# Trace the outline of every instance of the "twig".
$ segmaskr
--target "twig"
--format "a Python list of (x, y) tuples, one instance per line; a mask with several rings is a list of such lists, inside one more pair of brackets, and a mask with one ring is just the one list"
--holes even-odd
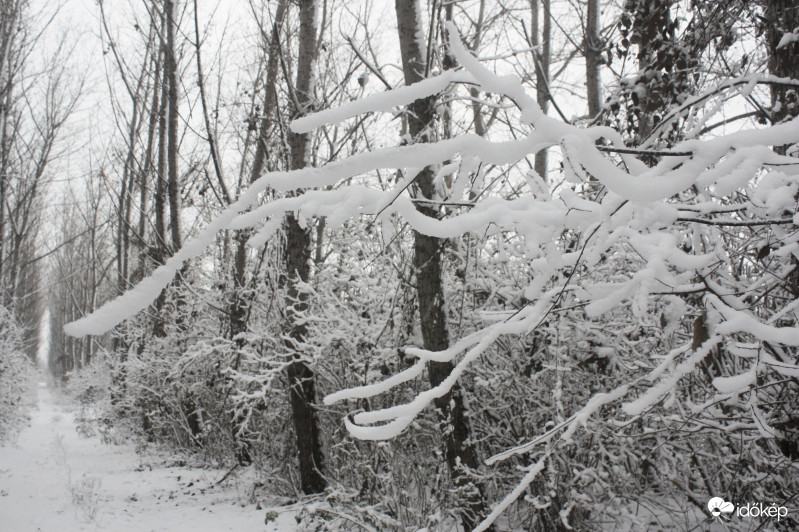
[(416, 204), (425, 204), (435, 206), (442, 206), (465, 207), (475, 207), (477, 203), (465, 201), (444, 201), (434, 200), (423, 198), (419, 198), (417, 199), (412, 199), (411, 201)]
[(220, 484), (226, 480), (240, 465), (239, 463), (236, 463), (230, 470), (217, 481), (213, 483), (215, 486)]
[(699, 218), (677, 218), (677, 222), (690, 222), (708, 225), (729, 226), (738, 226), (743, 227), (763, 225), (785, 225), (794, 223), (793, 219), (766, 220), (760, 221), (746, 221), (724, 220), (711, 220)]
[(684, 152), (666, 151), (631, 148), (608, 146), (597, 146), (598, 151), (639, 155), (660, 156), (686, 156), (688, 157), (693, 156), (693, 152), (688, 151)]
[(232, 199), (225, 182), (219, 156), (215, 137), (211, 124), (207, 106), (207, 101), (205, 91), (205, 83), (201, 60), (201, 43), (197, 11), (197, 0), (194, 0), (194, 25), (196, 42), (195, 47), (196, 62), (198, 71), (198, 83), (200, 94), (201, 105), (205, 124), (208, 143), (216, 177), (227, 205), (232, 204)]
[(355, 45), (351, 37), (346, 35), (346, 39), (355, 53), (364, 65), (373, 73), (378, 77), (382, 83), (386, 86), (387, 90), (392, 90), (393, 88), (391, 85), (377, 68), (369, 62), (367, 58), (362, 55), (362, 54)]

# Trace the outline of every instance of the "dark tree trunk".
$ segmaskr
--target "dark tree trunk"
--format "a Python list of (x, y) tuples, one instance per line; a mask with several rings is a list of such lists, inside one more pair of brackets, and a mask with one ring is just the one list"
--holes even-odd
[[(288, 385), (299, 458), (302, 489), (306, 494), (321, 493), (328, 484), (323, 476), (324, 462), (316, 413), (313, 406), (315, 402), (315, 379), (313, 371), (300, 353), (307, 332), (304, 324), (296, 316), (307, 309), (307, 295), (298, 288), (298, 281), (307, 282), (310, 271), (309, 262), (311, 255), (309, 230), (303, 228), (293, 214), (288, 214), (284, 222), (285, 244), (284, 256), (287, 278), (288, 315), (290, 324), (288, 347), (294, 354), (287, 371)], [(306, 112), (313, 96), (313, 68), (318, 54), (316, 21), (318, 9), (316, 0), (300, 0), (300, 31), (295, 92), (299, 108), (295, 110), (298, 117)], [(292, 169), (300, 169), (308, 164), (310, 135), (289, 133)]]
[[(620, 31), (623, 38), (622, 43), (628, 50), (634, 44), (637, 48), (638, 75), (635, 86), (631, 87), (628, 95), (632, 103), (629, 119), (631, 125), (628, 129), (634, 136), (635, 145), (641, 144), (654, 133), (669, 105), (679, 102), (686, 94), (691, 92), (696, 88), (698, 59), (713, 38), (720, 35), (711, 23), (703, 30), (684, 31), (682, 35), (677, 34), (678, 25), (671, 18), (671, 9), (676, 0), (627, 0), (620, 21)], [(680, 141), (680, 136), (675, 130), (658, 132), (660, 138), (673, 142)], [(703, 14), (709, 21), (725, 11), (714, 10)], [(710, 9), (716, 4), (699, 2), (696, 10)], [(646, 161), (654, 165), (655, 159)], [(692, 24), (702, 24), (694, 20)]]
[(10, 157), (9, 151), (14, 133), (12, 125), (12, 94), (15, 81), (12, 75), (12, 70), (8, 63), (11, 59), (20, 14), (18, 5), (14, 4), (2, 3), (0, 7), (0, 49), (0, 305), (6, 306), (8, 303), (7, 284), (5, 283), (6, 271), (4, 267), (8, 244), (6, 237), (6, 207), (9, 181), (8, 180)]
[(632, 34), (629, 41), (638, 45), (638, 65), (640, 78), (638, 82), (638, 90), (633, 94), (639, 98), (636, 111), (637, 122), (635, 144), (639, 144), (649, 137), (656, 123), (655, 113), (663, 108), (669, 101), (664, 98), (663, 89), (657, 81), (657, 74), (661, 68), (668, 66), (663, 63), (664, 53), (671, 36), (670, 7), (674, 0), (627, 0), (625, 8), (632, 16)]
[[(167, 144), (166, 140), (167, 120), (168, 79), (167, 75), (168, 69), (164, 66), (161, 76), (160, 98), (158, 114), (158, 153), (156, 167), (156, 184), (154, 196), (155, 218), (153, 259), (157, 265), (163, 264), (167, 256), (168, 252), (166, 229), (167, 183), (166, 169), (167, 165)], [(165, 301), (166, 294), (163, 290), (155, 302), (156, 311), (153, 331), (154, 335), (160, 337), (166, 336), (164, 320), (161, 315)], [(155, 73), (157, 79), (159, 73)], [(163, 42), (161, 47), (165, 47)]]
[(182, 245), (180, 214), (181, 207), (180, 188), (178, 169), (178, 89), (176, 47), (175, 41), (176, 7), (174, 0), (165, 0), (165, 12), (167, 36), (166, 57), (165, 65), (168, 84), (168, 147), (167, 152), (168, 174), (168, 190), (172, 246), (173, 251), (178, 250)]
[[(444, 351), (449, 345), (444, 289), (442, 279), (442, 248), (444, 241), (414, 231), (415, 269), (421, 328), (425, 350)], [(447, 425), (445, 447), (446, 460), (452, 475), (458, 485), (464, 488), (470, 486), (469, 478), (458, 463), (470, 469), (477, 468), (478, 462), (475, 450), (469, 441), (470, 432), (464, 413), (464, 406), (459, 386), (455, 384), (450, 393), (435, 400), (435, 405)], [(417, 36), (421, 34), (419, 4), (414, 0), (395, 0), (401, 54), (406, 85), (410, 85), (423, 79), (425, 74), (425, 59)], [(408, 131), (415, 142), (431, 142), (435, 126), (435, 96), (417, 100), (410, 104), (407, 115)], [(481, 491), (473, 487), (472, 492), (467, 494), (461, 524), (470, 531), (485, 513), (485, 505)], [(434, 168), (426, 167), (417, 177), (415, 183), (421, 196), (428, 199), (434, 199)], [(440, 384), (452, 373), (453, 363), (431, 361), (428, 366), (429, 379), (434, 387)], [(417, 207), (421, 213), (432, 218), (438, 218), (438, 212), (432, 207)]]
[[(535, 66), (537, 101), (544, 113), (548, 111), (550, 97), (549, 84), (551, 53), (551, 23), (550, 0), (531, 0), (531, 45), (536, 48), (533, 53)], [(534, 164), (535, 171), (545, 182), (547, 178), (548, 151), (544, 149), (536, 153)], [(541, 32), (539, 38), (539, 27)]]
[[(768, 52), (768, 67), (771, 74), (778, 77), (788, 77), (795, 80), (799, 79), (799, 42), (794, 41), (778, 48), (781, 40), (785, 34), (793, 31), (799, 24), (799, 0), (767, 0), (765, 7), (766, 33)], [(794, 119), (799, 115), (799, 97), (795, 88), (783, 85), (773, 84), (771, 88), (771, 120), (774, 124)], [(794, 254), (792, 258), (793, 269), (787, 280), (788, 287), (793, 297), (799, 297), (799, 261)], [(776, 441), (785, 457), (794, 458), (799, 445), (794, 437), (778, 437)], [(786, 154), (789, 144), (773, 147), (780, 154)], [(799, 203), (799, 194), (795, 194), (794, 201)]]
[(600, 17), (599, 0), (588, 0), (585, 37), (583, 45), (586, 64), (586, 83), (589, 118), (595, 119), (601, 110), (601, 81), (600, 74), (602, 43), (600, 36)]
[[(155, 259), (152, 255), (153, 250), (148, 248), (146, 232), (147, 227), (148, 199), (148, 182), (151, 176), (153, 165), (153, 152), (155, 144), (156, 127), (160, 116), (160, 95), (158, 82), (161, 70), (161, 56), (160, 51), (155, 54), (153, 75), (154, 81), (152, 89), (152, 99), (151, 110), (148, 124), (147, 145), (145, 155), (144, 166), (139, 175), (139, 216), (136, 236), (141, 249), (138, 270), (132, 281), (137, 282), (145, 277), (147, 269), (147, 260)], [(160, 181), (160, 175), (155, 177)], [(162, 212), (162, 223), (163, 221), (163, 210)]]
[(135, 165), (135, 147), (139, 132), (139, 100), (134, 100), (129, 129), (128, 144), (128, 153), (123, 168), (117, 215), (118, 219), (117, 250), (117, 290), (120, 295), (128, 288), (129, 280), (129, 267), (128, 254), (130, 242), (130, 234), (132, 191), (136, 174)]
[[(799, 42), (794, 41), (780, 48), (778, 46), (784, 34), (792, 32), (799, 24), (799, 0), (767, 0), (765, 12), (768, 53), (768, 64), (769, 72), (775, 76), (799, 79)], [(788, 118), (796, 117), (799, 113), (799, 99), (795, 88), (774, 83), (771, 87), (772, 121), (778, 123)]]
[[(268, 49), (269, 53), (265, 83), (265, 94), (261, 120), (249, 182), (253, 182), (260, 177), (265, 165), (267, 153), (267, 145), (273, 130), (272, 122), (277, 102), (276, 86), (278, 73), (280, 36), (287, 8), (287, 0), (281, 0), (277, 7)], [(230, 307), (230, 336), (234, 341), (238, 352), (233, 367), (237, 370), (240, 362), (240, 351), (244, 345), (240, 335), (247, 330), (250, 304), (253, 294), (246, 291), (247, 251), (247, 240), (252, 232), (248, 230), (239, 230), (235, 236), (236, 246), (234, 260), (233, 285), (233, 295)], [(235, 418), (233, 422), (234, 439), (237, 446), (236, 456), (240, 464), (249, 464), (252, 460), (250, 445), (242, 433), (242, 420)]]
[[(156, 263), (163, 264), (166, 258), (182, 246), (180, 214), (181, 209), (180, 186), (178, 170), (178, 79), (175, 36), (175, 28), (176, 4), (174, 0), (164, 0), (162, 30), (166, 35), (166, 40), (162, 40), (164, 62), (161, 91), (161, 107), (159, 111), (159, 149), (157, 167), (157, 183), (155, 197), (156, 221), (156, 251), (155, 255)], [(155, 335), (161, 337), (166, 336), (165, 318), (162, 314), (166, 298), (166, 289), (156, 299), (156, 316), (153, 330)], [(167, 244), (167, 205), (169, 209), (169, 221), (171, 245)], [(178, 312), (176, 317), (179, 326), (183, 327), (184, 323)], [(181, 278), (179, 273), (175, 279), (175, 283)], [(178, 297), (178, 307), (182, 301)]]
[[(278, 76), (280, 35), (285, 16), (288, 1), (282, 0), (277, 7), (269, 44), (269, 55), (265, 83), (265, 94), (261, 119), (249, 181), (251, 183), (259, 178), (264, 169), (267, 157), (267, 145), (274, 129), (272, 124), (277, 101), (276, 85)], [(236, 246), (233, 277), (234, 287), (234, 293), (230, 310), (231, 339), (246, 331), (250, 296), (242, 293), (245, 288), (247, 261), (247, 246), (246, 242), (251, 232), (243, 230), (236, 234)]]
[(167, 86), (168, 82), (166, 67), (156, 73), (156, 78), (160, 78), (160, 100), (158, 104), (158, 150), (156, 166), (156, 183), (154, 195), (155, 219), (154, 238), (155, 240), (153, 244), (155, 249), (153, 254), (156, 264), (162, 264), (167, 254), (166, 219), (166, 200), (167, 190), (166, 157), (167, 101), (168, 95)]
[[(799, 24), (799, 0), (767, 0), (765, 7), (766, 33), (768, 52), (768, 67), (771, 74), (778, 77), (787, 77), (799, 80), (799, 42), (795, 41), (778, 48), (779, 43), (784, 35), (793, 31)], [(799, 116), (799, 97), (795, 88), (790, 86), (775, 84), (771, 84), (771, 121), (776, 124)], [(794, 256), (793, 261), (795, 267), (793, 273), (789, 277), (789, 285), (794, 295), (799, 297), (799, 261)], [(785, 155), (788, 145), (775, 146), (775, 151)], [(795, 199), (799, 202), (799, 194)]]

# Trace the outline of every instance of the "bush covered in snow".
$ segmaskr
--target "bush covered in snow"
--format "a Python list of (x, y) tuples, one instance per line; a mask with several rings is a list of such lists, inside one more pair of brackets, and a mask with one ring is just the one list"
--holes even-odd
[(16, 323), (10, 313), (4, 307), (0, 307), (0, 442), (13, 439), (28, 420), (28, 414), (34, 403), (32, 396), (33, 384), (35, 376), (35, 366), (22, 349), (22, 331)]
[(111, 369), (109, 363), (102, 357), (98, 357), (89, 364), (68, 374), (66, 385), (64, 390), (76, 409), (75, 418), (76, 428), (81, 435), (88, 437), (100, 433), (107, 441), (110, 435), (108, 431), (112, 425), (109, 419), (110, 409)]
[[(384, 527), (400, 530), (502, 527), (529, 530), (614, 529), (701, 527), (710, 495), (740, 500), (790, 501), (799, 490), (795, 466), (799, 456), (799, 265), (798, 165), (799, 119), (720, 129), (734, 110), (767, 85), (798, 84), (744, 71), (676, 80), (671, 72), (648, 72), (634, 83), (619, 79), (604, 114), (590, 121), (547, 115), (521, 77), (504, 75), (465, 46), (453, 21), (443, 26), (456, 69), (443, 67), (425, 80), (379, 92), (294, 120), (291, 135), (316, 134), (318, 166), (254, 175), (251, 186), (208, 216), (208, 221), (168, 257), (152, 256), (154, 271), (124, 293), (64, 328), (78, 338), (114, 330), (116, 341), (106, 410), (116, 426), (128, 426), (141, 438), (218, 463), (255, 464), (269, 493), (296, 501), (303, 490), (316, 498), (298, 515), (310, 530)], [(367, 116), (382, 113), (403, 120), (399, 145), (357, 138)], [(414, 144), (409, 126), (422, 104), (437, 101), (443, 127), (432, 117)], [(286, 252), (315, 250), (300, 262), (313, 273), (293, 281)], [(664, 98), (656, 115), (638, 100), (649, 89)], [(342, 130), (353, 136), (351, 154), (331, 147)], [(558, 170), (531, 164), (544, 149), (560, 163)], [(300, 225), (293, 243), (285, 218)], [(480, 514), (481, 526), (468, 526), (469, 513)], [(490, 116), (490, 131), (471, 131)], [(320, 484), (297, 479), (301, 477), (325, 476)], [(430, 323), (441, 325), (431, 343)]]

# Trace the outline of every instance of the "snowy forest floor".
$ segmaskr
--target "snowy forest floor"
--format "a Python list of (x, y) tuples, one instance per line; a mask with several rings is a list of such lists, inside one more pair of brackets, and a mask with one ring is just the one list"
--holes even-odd
[(57, 395), (44, 383), (38, 383), (38, 407), (32, 414), (31, 423), (20, 435), (16, 443), (0, 447), (0, 529), (9, 532), (44, 531), (182, 531), (244, 531), (293, 530), (296, 526), (292, 511), (278, 511), (277, 520), (265, 525), (264, 521), (267, 511), (248, 501), (252, 484), (234, 475), (219, 483), (227, 471), (176, 466), (174, 459), (138, 453), (132, 444), (115, 445), (105, 444), (96, 436), (82, 437), (76, 429), (75, 418), (69, 407), (58, 404)]

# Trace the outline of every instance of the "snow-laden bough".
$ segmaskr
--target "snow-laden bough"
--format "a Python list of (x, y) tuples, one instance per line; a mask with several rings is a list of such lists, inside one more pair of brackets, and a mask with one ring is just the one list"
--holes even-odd
[[(306, 132), (371, 112), (388, 112), (461, 83), (512, 101), (528, 134), (515, 140), (494, 141), (468, 134), (429, 143), (391, 147), (358, 154), (317, 168), (265, 174), (154, 273), (127, 292), (63, 329), (72, 336), (100, 335), (149, 306), (187, 261), (203, 253), (221, 229), (258, 228), (252, 243), (261, 244), (277, 229), (284, 212), (297, 212), (304, 219), (325, 215), (333, 226), (357, 215), (400, 216), (417, 232), (440, 238), (453, 238), (467, 233), (482, 234), (490, 228), (514, 232), (525, 242), (532, 276), (524, 298), (528, 301), (517, 313), (455, 341), (449, 349), (438, 353), (410, 347), (407, 352), (419, 358), (413, 366), (382, 381), (333, 393), (325, 398), (325, 404), (380, 395), (422, 375), (427, 361), (453, 361), (455, 370), (439, 385), (419, 393), (411, 402), (347, 417), (344, 424), (354, 437), (379, 441), (400, 435), (433, 400), (447, 394), (466, 370), (502, 336), (529, 333), (544, 321), (568, 292), (584, 303), (587, 316), (600, 316), (629, 304), (635, 317), (648, 314), (651, 294), (683, 295), (703, 292), (709, 335), (698, 345), (687, 344), (673, 350), (646, 376), (611, 390), (597, 393), (580, 409), (538, 437), (491, 457), (489, 465), (529, 453), (546, 444), (547, 452), (527, 470), (522, 480), (477, 528), (485, 529), (526, 490), (557, 445), (565, 443), (596, 414), (639, 390), (638, 396), (621, 405), (621, 412), (630, 417), (643, 416), (677, 388), (680, 381), (702, 364), (719, 346), (739, 340), (770, 346), (744, 373), (712, 381), (724, 397), (751, 392), (761, 371), (772, 370), (795, 379), (799, 369), (792, 361), (778, 360), (774, 346), (799, 346), (799, 328), (779, 326), (750, 311), (726, 293), (728, 260), (719, 237), (709, 234), (686, 245), (685, 227), (744, 227), (780, 223), (786, 225), (773, 256), (789, 257), (799, 251), (799, 235), (784, 211), (799, 191), (799, 165), (767, 146), (799, 143), (799, 119), (754, 131), (741, 131), (706, 140), (689, 139), (672, 147), (671, 154), (650, 167), (627, 152), (620, 134), (605, 126), (581, 128), (545, 115), (517, 77), (493, 74), (466, 49), (451, 22), (447, 23), (450, 49), (461, 67), (412, 85), (368, 96), (337, 108), (312, 114), (291, 123), (294, 132)], [(508, 200), (486, 194), (466, 211), (437, 221), (421, 214), (401, 183), (389, 191), (349, 182), (350, 178), (386, 168), (403, 169), (450, 164), (462, 181), (481, 163), (513, 166), (545, 146), (562, 150), (565, 173), (577, 181), (593, 179), (605, 192), (589, 198), (575, 188), (562, 188), (557, 195), (539, 185), (539, 193)], [(579, 270), (589, 272), (621, 249), (634, 250), (641, 267), (621, 280), (600, 282), (574, 275)], [(309, 189), (303, 193), (256, 206), (260, 193), (269, 188), (279, 191)], [(764, 438), (774, 436), (756, 402), (749, 408)], [(728, 196), (741, 188), (758, 201), (732, 208)], [(559, 242), (566, 230), (577, 236), (577, 244), (565, 249)], [(680, 203), (680, 194), (690, 189), (700, 191), (694, 203)], [(462, 182), (452, 189), (464, 196), (466, 189)], [(792, 316), (796, 306), (775, 312)]]

